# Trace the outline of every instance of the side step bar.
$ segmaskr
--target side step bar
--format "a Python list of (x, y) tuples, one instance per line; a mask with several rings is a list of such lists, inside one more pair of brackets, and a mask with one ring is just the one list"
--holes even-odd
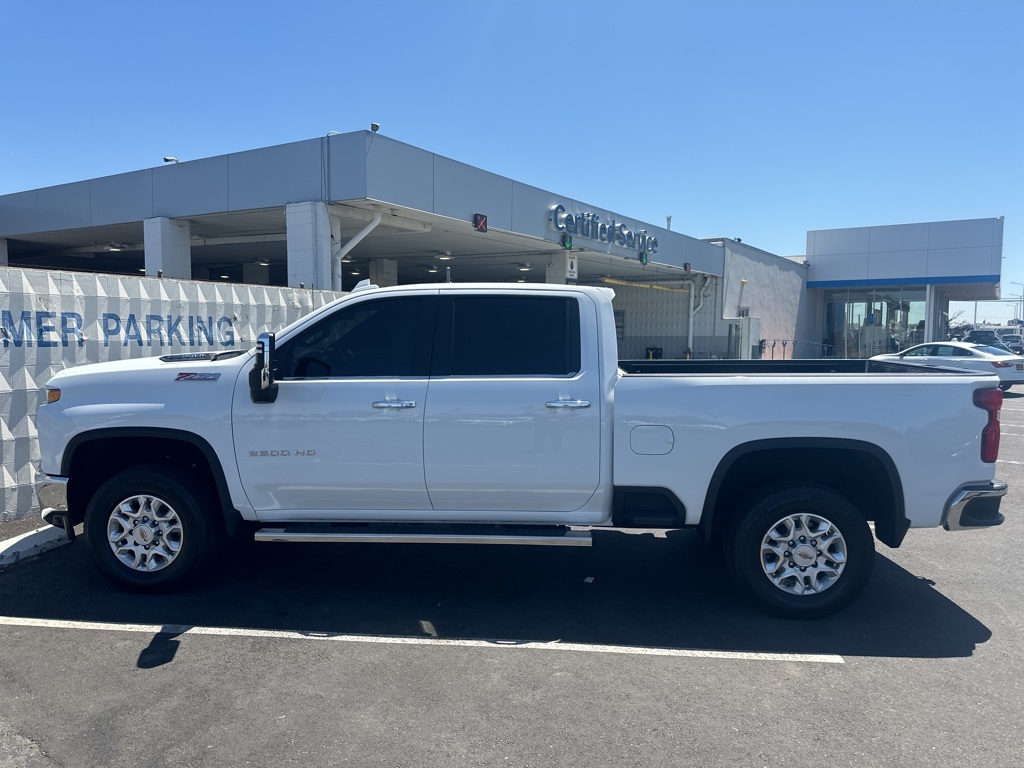
[(565, 526), (520, 526), (467, 524), (463, 525), (429, 525), (423, 524), (389, 525), (291, 524), (275, 527), (264, 527), (255, 532), (255, 542), (350, 543), (421, 543), (444, 544), (485, 544), (563, 546), (592, 546), (591, 531), (577, 531)]

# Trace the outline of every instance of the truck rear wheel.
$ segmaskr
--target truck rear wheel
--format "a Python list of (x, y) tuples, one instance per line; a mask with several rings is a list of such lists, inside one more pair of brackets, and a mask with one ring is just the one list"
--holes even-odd
[(211, 498), (208, 490), (183, 468), (160, 464), (130, 469), (115, 475), (102, 485), (90, 500), (85, 517), (85, 535), (94, 560), (103, 574), (120, 585), (139, 590), (165, 590), (191, 583), (211, 564), (221, 539), (219, 526), (212, 516)]
[(735, 522), (728, 534), (726, 553), (731, 570), (738, 583), (752, 594), (761, 606), (776, 614), (791, 618), (815, 618), (835, 612), (853, 601), (865, 587), (874, 562), (874, 541), (865, 518), (855, 506), (842, 496), (825, 488), (806, 486), (779, 490), (753, 503)]

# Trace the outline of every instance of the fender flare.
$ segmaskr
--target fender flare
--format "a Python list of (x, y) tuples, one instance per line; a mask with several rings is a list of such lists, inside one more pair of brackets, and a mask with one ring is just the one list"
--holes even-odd
[(877, 445), (864, 441), (842, 438), (809, 437), (805, 438), (776, 438), (752, 441), (733, 448), (721, 459), (713, 475), (706, 494), (700, 524), (706, 541), (711, 541), (714, 512), (726, 476), (738, 460), (752, 453), (792, 449), (839, 450), (858, 452), (869, 456), (878, 461), (886, 473), (893, 501), (893, 511), (891, 515), (884, 515), (875, 520), (875, 531), (877, 538), (888, 546), (898, 548), (911, 524), (906, 515), (902, 482), (894, 461), (886, 451)]
[(209, 465), (218, 497), (219, 506), (228, 535), (234, 537), (242, 530), (244, 523), (240, 513), (231, 505), (231, 496), (222, 464), (218, 455), (206, 439), (194, 433), (170, 428), (152, 427), (115, 427), (90, 430), (73, 436), (64, 450), (61, 462), (61, 474), (68, 478), (74, 456), (77, 450), (95, 441), (122, 438), (155, 438), (187, 443), (198, 449)]

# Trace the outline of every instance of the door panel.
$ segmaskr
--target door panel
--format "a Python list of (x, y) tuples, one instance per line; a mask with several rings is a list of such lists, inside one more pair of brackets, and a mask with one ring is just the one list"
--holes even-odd
[(408, 297), (372, 297), (345, 303), (334, 312), (282, 342), (275, 359), (279, 393), (274, 403), (253, 403), (249, 397), (246, 372), (239, 378), (233, 407), (232, 424), (240, 477), (253, 508), (265, 518), (323, 519), (345, 510), (406, 510), (430, 508), (424, 479), (422, 434), (437, 291), (427, 295)]
[[(596, 373), (570, 380), (474, 379), (431, 380), (424, 437), (426, 477), (432, 504), (437, 510), (526, 511), (573, 511), (583, 506), (596, 490), (600, 479), (601, 396)], [(579, 401), (590, 402), (590, 408), (547, 407), (546, 403)]]
[(577, 298), (530, 294), (513, 296), (442, 296), (439, 301), (434, 356), (424, 432), (424, 462), (428, 491), (435, 510), (526, 511), (571, 512), (585, 505), (600, 483), (602, 390), (597, 367), (592, 360), (589, 369), (581, 362), (581, 350), (596, 348), (596, 321), (591, 304), (583, 314)]

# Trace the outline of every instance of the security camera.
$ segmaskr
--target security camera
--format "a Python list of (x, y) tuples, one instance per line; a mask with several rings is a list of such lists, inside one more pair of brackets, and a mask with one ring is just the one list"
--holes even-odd
[(381, 126), (377, 123), (371, 123), (370, 127), (372, 132), (378, 132), (380, 127)]
[(163, 162), (168, 163), (178, 163), (180, 162), (178, 158), (176, 157), (170, 156), (166, 156), (164, 157), (163, 158)]

